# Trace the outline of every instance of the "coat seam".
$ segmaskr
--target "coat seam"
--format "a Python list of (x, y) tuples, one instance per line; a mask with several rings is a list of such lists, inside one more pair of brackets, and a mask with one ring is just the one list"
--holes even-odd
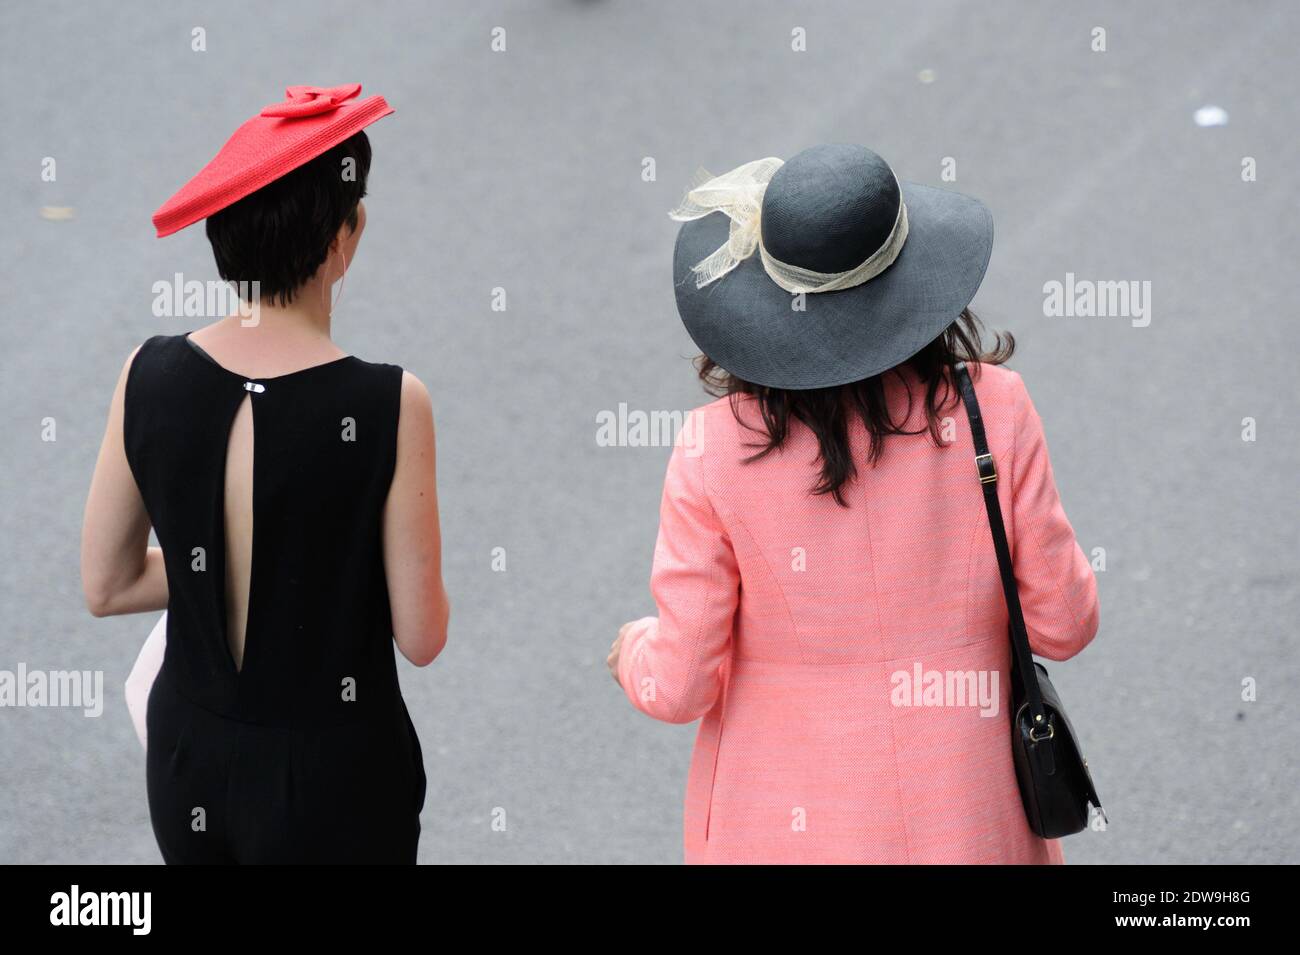
[[(710, 777), (706, 800), (703, 839), (706, 847), (709, 841), (718, 764), (725, 723), (726, 704), (731, 674), (731, 661), (735, 652), (735, 616), (733, 612), (728, 634), (728, 649), (727, 658), (719, 668), (720, 690), (715, 706), (719, 708), (717, 729), (714, 740)], [(735, 560), (736, 556), (733, 540), (715, 505), (710, 492), (701, 452), (697, 463), (699, 490), (713, 520), (722, 532)], [(698, 669), (698, 655), (699, 640), (703, 630), (703, 621), (709, 618), (707, 611), (697, 630), (696, 641), (686, 684), (689, 687)], [(710, 568), (707, 610), (716, 598), (717, 564), (712, 564)], [(673, 715), (679, 717), (684, 698), (679, 700)], [(740, 563), (737, 558), (737, 572)]]
[[(786, 590), (775, 573), (770, 560), (745, 522), (743, 516), (738, 513), (727, 511), (734, 525), (751, 546), (751, 550), (755, 553), (780, 596), (783, 609), (791, 631), (801, 663), (807, 663), (804, 647), (799, 628), (792, 612)], [(710, 495), (710, 505), (721, 524), (721, 514), (714, 506)], [(707, 495), (708, 491), (702, 472), (701, 479)], [(733, 554), (737, 553), (733, 545)], [(737, 561), (739, 570), (739, 559)]]

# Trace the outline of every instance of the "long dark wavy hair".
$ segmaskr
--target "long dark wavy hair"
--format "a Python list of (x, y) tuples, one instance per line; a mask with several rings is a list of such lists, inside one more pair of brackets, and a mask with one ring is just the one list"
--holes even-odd
[[(858, 464), (851, 453), (848, 426), (855, 417), (863, 421), (870, 441), (865, 463), (872, 466), (879, 460), (887, 435), (929, 433), (937, 446), (942, 444), (939, 429), (943, 410), (961, 401), (951, 374), (956, 362), (1005, 363), (1013, 354), (1016, 342), (1010, 333), (995, 332), (992, 347), (986, 350), (982, 339), (983, 325), (969, 309), (964, 309), (953, 324), (904, 364), (914, 371), (924, 385), (926, 427), (910, 432), (903, 427), (911, 414), (913, 398), (910, 388), (907, 408), (899, 422), (892, 419), (886, 403), (884, 380), (887, 375), (902, 375), (897, 367), (871, 377), (840, 386), (805, 390), (789, 390), (757, 385), (735, 377), (702, 354), (694, 361), (706, 391), (716, 397), (730, 396), (733, 415), (744, 426), (764, 437), (748, 445), (759, 449), (744, 461), (756, 461), (784, 446), (793, 422), (808, 427), (818, 440), (820, 473), (811, 493), (832, 495), (838, 504), (847, 507), (843, 487), (856, 478)], [(761, 415), (761, 429), (743, 419), (738, 402), (745, 394), (755, 399)], [(971, 366), (972, 377), (978, 377), (978, 366)]]

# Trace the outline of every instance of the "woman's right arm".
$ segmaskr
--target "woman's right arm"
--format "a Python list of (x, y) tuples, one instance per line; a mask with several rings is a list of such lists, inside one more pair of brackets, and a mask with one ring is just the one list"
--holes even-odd
[(738, 565), (730, 540), (705, 488), (701, 457), (688, 451), (679, 435), (670, 458), (665, 479), (650, 587), (660, 614), (631, 622), (620, 630), (617, 659), (611, 661), (618, 681), (632, 704), (652, 718), (673, 723), (691, 722), (705, 716), (715, 706), (723, 687), (722, 667), (730, 656), (733, 625), (739, 602), (740, 578)]
[(1016, 429), (1012, 481), (1014, 516), (1013, 563), (1031, 649), (1035, 654), (1053, 660), (1065, 660), (1078, 653), (1095, 638), (1099, 622), (1099, 608), (1095, 576), (1075, 537), (1060, 500), (1052, 472), (1042, 422), (1020, 378), (1016, 375)]
[(435, 432), (430, 398), (424, 384), (410, 372), (403, 372), (396, 464), (385, 507), (383, 522), (383, 549), (395, 641), (401, 653), (416, 666), (429, 665), (446, 645), (450, 608), (441, 573), (441, 545), (436, 482)]
[(138, 348), (125, 361), (111, 399), (106, 427), (87, 498), (82, 530), (81, 567), (83, 590), (88, 610), (97, 617), (167, 609), (168, 587), (161, 548), (149, 546), (150, 519), (126, 455), (123, 430), (126, 385)]

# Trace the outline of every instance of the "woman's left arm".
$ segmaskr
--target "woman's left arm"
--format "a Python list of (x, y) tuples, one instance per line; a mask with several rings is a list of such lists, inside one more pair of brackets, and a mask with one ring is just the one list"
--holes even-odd
[(88, 610), (96, 617), (166, 609), (169, 597), (161, 549), (148, 546), (150, 521), (125, 453), (123, 430), (124, 393), (128, 373), (135, 356), (134, 350), (123, 367), (112, 397), (106, 427), (88, 497), (83, 524), (81, 555), (82, 584)]

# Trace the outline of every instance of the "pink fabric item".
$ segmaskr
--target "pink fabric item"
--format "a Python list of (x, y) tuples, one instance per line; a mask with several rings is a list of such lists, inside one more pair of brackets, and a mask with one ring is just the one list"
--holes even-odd
[[(889, 437), (877, 468), (859, 466), (859, 479), (846, 488), (847, 511), (828, 496), (812, 496), (816, 439), (800, 427), (781, 453), (744, 465), (754, 434), (737, 424), (726, 398), (692, 411), (693, 442), (678, 441), (668, 465), (651, 584), (659, 616), (639, 619), (625, 637), (618, 670), (630, 702), (655, 719), (683, 724), (700, 718), (685, 801), (685, 856), (687, 863), (1062, 863), (1059, 841), (1041, 839), (1028, 828), (1018, 791), (1010, 752), (1008, 620), (964, 412), (959, 402), (950, 410), (955, 439), (941, 449), (926, 435)], [(1066, 660), (1092, 641), (1098, 626), (1096, 583), (1057, 495), (1041, 423), (1018, 373), (980, 365), (975, 385), (986, 421), (1032, 649), (1050, 660)], [(924, 672), (997, 674), (996, 716), (981, 716), (978, 705), (902, 706), (893, 702), (899, 673), (913, 674), (918, 663)], [(887, 389), (898, 420), (906, 406), (905, 387), (890, 375)], [(865, 434), (860, 424), (854, 434), (857, 460), (865, 460)], [(752, 400), (743, 399), (742, 414), (757, 424)], [(908, 427), (925, 420), (917, 400)]]
[(380, 95), (357, 100), (362, 86), (356, 83), (333, 87), (294, 86), (287, 88), (285, 101), (269, 105), (239, 127), (213, 159), (153, 214), (157, 237), (167, 236), (232, 204), (341, 143), (365, 127), (394, 111)]
[(155, 679), (162, 665), (166, 644), (166, 631), (167, 613), (164, 611), (140, 650), (135, 663), (125, 683), (125, 700), (136, 732), (142, 746), (147, 750), (147, 726), (146, 721), (148, 698)]

